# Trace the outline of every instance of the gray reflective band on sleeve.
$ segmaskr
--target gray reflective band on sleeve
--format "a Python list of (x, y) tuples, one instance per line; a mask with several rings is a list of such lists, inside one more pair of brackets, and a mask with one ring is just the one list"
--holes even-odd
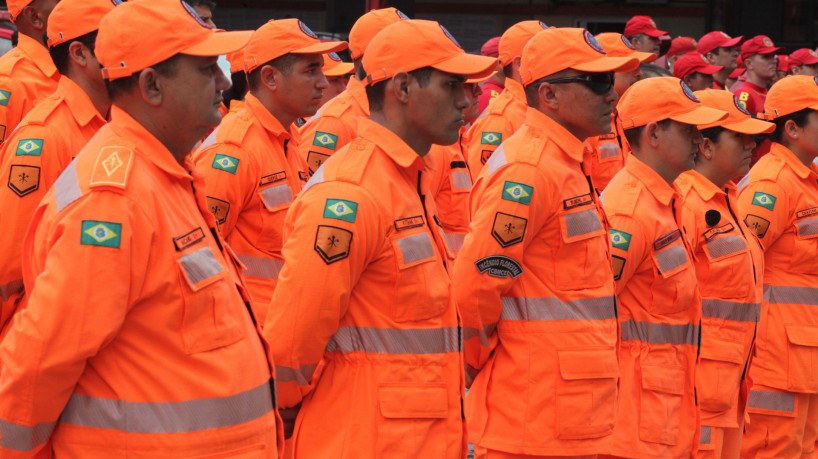
[(665, 324), (645, 322), (640, 322), (629, 320), (620, 323), (622, 341), (639, 341), (654, 344), (695, 345), (699, 345), (699, 326), (692, 324)]
[(580, 299), (576, 300), (561, 300), (552, 297), (540, 298), (520, 298), (502, 297), (503, 308), (501, 315), (501, 320), (516, 321), (544, 321), (567, 320), (604, 320), (616, 318), (613, 295), (604, 297)]
[(288, 183), (283, 183), (278, 185), (268, 187), (261, 190), (261, 195), (265, 205), (268, 208), (272, 208), (291, 202), (293, 198), (292, 192)]
[(808, 218), (795, 221), (798, 226), (799, 230), (799, 234), (802, 236), (808, 236), (818, 234), (818, 217), (814, 217), (812, 218)]
[(764, 300), (773, 304), (798, 304), (803, 305), (818, 306), (818, 289), (814, 288), (806, 287), (782, 286), (764, 285)]
[(190, 283), (194, 285), (206, 279), (222, 272), (224, 268), (216, 259), (209, 247), (204, 247), (180, 257), (180, 261), (187, 277)]
[(278, 279), (281, 270), (283, 269), (284, 261), (279, 259), (253, 256), (249, 255), (237, 254), (237, 258), (248, 268), (244, 273), (245, 276), (267, 279)]
[(299, 369), (283, 366), (275, 365), (276, 381), (279, 382), (286, 382), (295, 381), (300, 386), (308, 385), (309, 381), (317, 366), (317, 364), (313, 364), (309, 365), (302, 365)]
[(457, 252), (461, 249), (465, 238), (465, 235), (461, 233), (453, 233), (443, 232), (444, 237), (448, 246), (451, 251)]
[(725, 235), (711, 240), (706, 243), (709, 253), (712, 258), (718, 258), (745, 250), (747, 247), (746, 242), (743, 237), (736, 235)]
[(324, 168), (323, 163), (313, 175), (302, 189), (302, 193), (306, 192), (308, 189), (317, 184), (324, 182)]
[(9, 450), (22, 451), (29, 451), (47, 442), (55, 426), (55, 422), (37, 424), (32, 427), (25, 426), (0, 419), (0, 446)]
[(715, 318), (735, 321), (740, 322), (759, 322), (761, 303), (747, 303), (707, 298), (702, 298), (702, 317)]
[(680, 243), (665, 250), (656, 253), (656, 258), (658, 262), (661, 272), (666, 273), (675, 269), (687, 262), (687, 254), (684, 248)]
[(404, 263), (409, 263), (433, 257), (434, 255), (434, 250), (432, 245), (432, 241), (428, 233), (424, 232), (398, 239), (397, 241)]
[(24, 284), (22, 279), (18, 279), (10, 282), (4, 285), (0, 285), (0, 298), (4, 301), (9, 299), (12, 295), (16, 294), (23, 293), (24, 289)]
[(488, 160), (485, 165), (488, 169), (488, 175), (491, 175), (495, 172), (501, 167), (507, 164), (507, 159), (502, 144), (494, 151)]
[(748, 407), (786, 412), (795, 412), (795, 393), (784, 393), (764, 391), (754, 390), (750, 391), (748, 399)]
[(81, 193), (77, 174), (74, 165), (73, 160), (57, 179), (54, 185), (55, 190), (54, 194), (58, 212), (62, 211), (66, 207), (81, 197)]
[(598, 213), (595, 209), (588, 209), (583, 211), (565, 215), (565, 220), (567, 235), (568, 237), (572, 237), (590, 233), (596, 231), (602, 230), (602, 225), (600, 221)]
[(496, 328), (497, 324), (494, 323), (492, 324), (485, 325), (483, 329), (480, 329), (472, 327), (463, 327), (463, 340), (466, 341), (475, 337), (478, 337), (481, 345), (485, 346), (489, 345), (488, 337), (493, 333)]
[(451, 173), (453, 188), (457, 190), (470, 189), (472, 185), (470, 177), (468, 173), (463, 171), (454, 171)]
[(361, 352), (380, 354), (430, 354), (458, 352), (460, 348), (458, 327), (452, 327), (425, 329), (392, 329), (346, 326), (338, 329), (331, 339), (327, 346), (326, 351), (330, 352), (337, 351), (344, 353)]

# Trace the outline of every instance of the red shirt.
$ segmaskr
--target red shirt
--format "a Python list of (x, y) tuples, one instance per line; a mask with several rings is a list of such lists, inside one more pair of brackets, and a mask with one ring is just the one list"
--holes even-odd
[(479, 103), (479, 112), (482, 113), (486, 108), (491, 100), (504, 91), (504, 85), (499, 82), (495, 80), (488, 80), (481, 85), (482, 93), (479, 97), (478, 101)]

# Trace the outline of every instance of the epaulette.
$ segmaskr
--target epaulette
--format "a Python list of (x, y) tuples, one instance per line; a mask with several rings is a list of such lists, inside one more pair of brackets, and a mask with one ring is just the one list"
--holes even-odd
[(638, 199), (640, 194), (641, 188), (635, 180), (627, 184), (627, 188), (621, 189), (615, 200), (608, 196), (603, 191), (603, 199), (605, 203), (606, 210), (610, 209), (612, 215), (616, 215), (633, 216)]
[(763, 168), (753, 167), (749, 174), (749, 182), (751, 183), (759, 181), (770, 181), (777, 182), (779, 176), (786, 165), (786, 163), (783, 159), (770, 155), (766, 155), (760, 160), (764, 160), (769, 164), (765, 164)]
[(27, 113), (21, 122), (21, 125), (24, 121), (27, 125), (33, 125), (44, 126), (47, 120), (60, 104), (63, 100), (63, 97), (53, 94), (41, 102), (33, 109)]
[(0, 76), (9, 76), (15, 66), (22, 60), (24, 56), (21, 51), (15, 48), (10, 51), (0, 59)]
[(111, 187), (121, 189), (125, 189), (134, 160), (134, 150), (128, 147), (122, 146), (105, 146), (98, 152), (93, 168), (90, 179), (89, 187), (93, 188), (102, 187)]
[(228, 144), (233, 144), (242, 147), (243, 141), (254, 121), (251, 113), (247, 110), (236, 114), (231, 122), (225, 125), (219, 127), (219, 133), (217, 134), (216, 143), (220, 142)]
[[(341, 154), (347, 155), (342, 161), (338, 161), (334, 175), (336, 180), (356, 184), (360, 184), (364, 173), (367, 167), (370, 163), (370, 159), (375, 149), (375, 145), (372, 141), (361, 138), (357, 138), (337, 152), (336, 155)], [(331, 179), (327, 175), (326, 179)], [(348, 150), (345, 154), (345, 150)]]

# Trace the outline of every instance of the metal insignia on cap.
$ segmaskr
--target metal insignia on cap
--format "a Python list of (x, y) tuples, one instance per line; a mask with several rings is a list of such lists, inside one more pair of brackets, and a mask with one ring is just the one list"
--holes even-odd
[(751, 114), (746, 108), (743, 103), (739, 100), (737, 96), (733, 96), (733, 100), (734, 104), (739, 111), (749, 116), (753, 116)]
[(205, 28), (212, 29), (207, 23), (203, 21), (196, 11), (186, 2), (184, 0), (180, 0), (180, 2), (191, 17), (193, 17), (199, 25)]
[(605, 50), (592, 34), (588, 30), (583, 30), (584, 40), (585, 38), (586, 43), (596, 51), (602, 54), (606, 54)]
[(299, 20), (298, 23), (299, 27), (303, 33), (312, 38), (317, 39), (318, 39), (318, 37), (306, 24)]
[(335, 52), (330, 52), (329, 54), (328, 52), (328, 56), (331, 60), (339, 62), (342, 62), (342, 60), (339, 55)]
[(440, 27), (446, 36), (448, 38), (456, 45), (460, 48), (462, 49), (462, 47), (450, 32), (441, 24), (439, 24)]
[(680, 84), (684, 93), (688, 98), (697, 103), (700, 103), (700, 101), (695, 95), (691, 89), (684, 83), (685, 82), (680, 80)]
[(623, 35), (620, 35), (621, 39), (625, 46), (629, 48), (629, 49), (636, 50), (635, 46), (634, 46), (628, 38)]
[(773, 46), (773, 42), (767, 37), (764, 37), (763, 40), (762, 39), (764, 45), (768, 47), (772, 47)]
[(396, 14), (402, 19), (406, 20), (410, 19), (406, 14), (401, 11), (396, 9)]

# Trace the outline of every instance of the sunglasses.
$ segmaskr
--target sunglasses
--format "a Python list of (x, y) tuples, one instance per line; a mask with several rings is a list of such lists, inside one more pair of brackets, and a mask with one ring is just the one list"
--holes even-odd
[(546, 80), (543, 82), (552, 84), (575, 83), (579, 83), (583, 84), (596, 94), (603, 95), (609, 92), (613, 86), (614, 82), (614, 75), (611, 71), (604, 73), (591, 73), (582, 75)]

